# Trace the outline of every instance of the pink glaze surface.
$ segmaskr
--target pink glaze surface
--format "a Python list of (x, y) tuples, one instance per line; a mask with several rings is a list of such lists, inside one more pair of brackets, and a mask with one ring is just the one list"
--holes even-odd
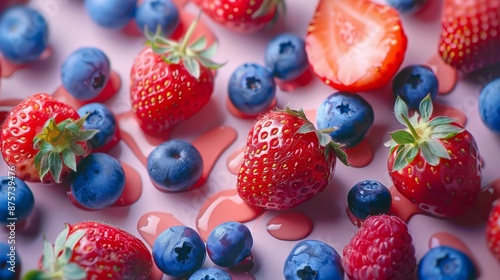
[[(35, 196), (35, 212), (28, 220), (28, 225), (16, 229), (16, 248), (23, 263), (23, 272), (36, 267), (38, 258), (34, 257), (41, 254), (44, 234), (52, 242), (67, 222), (72, 223), (84, 220), (99, 220), (119, 226), (150, 243), (159, 231), (175, 224), (183, 224), (199, 230), (204, 237), (220, 222), (235, 220), (244, 222), (252, 232), (254, 239), (253, 254), (255, 265), (250, 274), (242, 273), (233, 279), (282, 279), (283, 262), (297, 241), (279, 240), (269, 234), (267, 223), (276, 213), (253, 209), (242, 202), (235, 190), (240, 148), (244, 148), (249, 129), (255, 120), (236, 117), (227, 110), (227, 84), (232, 71), (245, 62), (263, 63), (263, 52), (270, 39), (282, 32), (292, 32), (304, 36), (318, 1), (287, 0), (287, 15), (272, 28), (261, 33), (241, 35), (227, 30), (202, 16), (202, 24), (197, 31), (212, 30), (209, 41), (219, 38), (219, 49), (214, 60), (228, 63), (217, 71), (214, 93), (209, 103), (196, 115), (180, 124), (167, 134), (150, 137), (143, 135), (130, 112), (131, 108), (129, 98), (130, 68), (135, 57), (144, 47), (145, 38), (116, 30), (104, 29), (93, 23), (83, 7), (83, 1), (60, 1), (32, 0), (30, 5), (41, 10), (50, 24), (50, 43), (54, 52), (48, 57), (12, 73), (7, 79), (5, 74), (0, 82), (0, 117), (21, 99), (38, 92), (54, 93), (60, 88), (60, 68), (65, 58), (77, 48), (88, 46), (100, 47), (109, 57), (112, 67), (121, 80), (121, 86), (116, 88), (116, 95), (105, 102), (119, 117), (122, 140), (108, 152), (136, 171), (142, 184), (142, 193), (124, 201), (130, 206), (112, 207), (98, 211), (84, 211), (73, 206), (66, 196), (66, 189), (61, 186), (29, 184)], [(448, 95), (439, 94), (436, 100), (436, 112), (456, 117), (475, 137), (485, 164), (483, 171), (483, 187), (494, 186), (483, 191), (476, 211), (463, 219), (472, 222), (464, 222), (459, 219), (445, 220), (419, 214), (417, 209), (392, 190), (394, 205), (391, 211), (406, 220), (414, 241), (418, 261), (429, 248), (429, 241), (435, 233), (448, 233), (464, 244), (479, 261), (480, 279), (497, 279), (500, 274), (500, 266), (488, 250), (484, 235), (485, 221), (478, 218), (486, 213), (498, 194), (498, 156), (500, 152), (500, 138), (491, 132), (482, 124), (477, 109), (480, 89), (493, 77), (489, 75), (463, 77), (459, 76), (457, 82), (441, 80), (441, 92), (452, 90)], [(390, 187), (392, 183), (386, 169), (388, 149), (382, 144), (389, 139), (388, 132), (401, 128), (392, 113), (393, 97), (390, 86), (374, 92), (359, 93), (374, 107), (375, 121), (367, 136), (373, 155), (370, 161), (355, 168), (337, 164), (334, 177), (323, 193), (295, 209), (311, 218), (313, 229), (306, 238), (320, 240), (329, 244), (340, 253), (357, 230), (346, 213), (348, 191), (358, 181), (369, 179), (377, 180)], [(160, 192), (150, 183), (145, 166), (145, 158), (155, 146), (167, 139), (185, 139), (210, 152), (206, 158), (211, 164), (200, 187), (192, 191), (174, 194)], [(439, 37), (441, 0), (436, 0), (429, 4), (424, 11), (416, 15), (402, 17), (404, 28), (410, 43), (402, 66), (428, 63), (435, 55)], [(276, 95), (276, 106), (281, 107), (303, 108), (308, 112), (314, 112), (319, 105), (333, 90), (313, 76), (307, 85), (278, 88)], [(194, 17), (199, 10), (194, 4), (188, 3), (182, 18), (185, 23)], [(228, 135), (197, 140), (221, 128), (233, 131)], [(1, 161), (0, 174), (7, 175), (7, 166)], [(184, 23), (174, 37), (179, 37), (188, 25)], [(6, 240), (8, 232), (2, 230), (0, 234), (0, 241)], [(206, 267), (213, 265), (207, 257)], [(439, 76), (440, 63), (435, 63)], [(160, 279), (161, 273), (152, 278)]]
[(292, 241), (301, 240), (309, 236), (313, 229), (313, 222), (311, 218), (307, 215), (301, 212), (295, 211), (291, 211), (289, 212), (279, 213), (268, 221), (266, 225), (266, 228), (270, 235), (278, 239), (288, 241)]

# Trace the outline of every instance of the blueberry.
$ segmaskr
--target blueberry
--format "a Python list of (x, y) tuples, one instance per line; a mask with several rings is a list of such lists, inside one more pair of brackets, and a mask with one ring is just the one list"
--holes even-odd
[(403, 99), (410, 108), (418, 109), (421, 102), (428, 94), (433, 101), (436, 97), (438, 92), (438, 81), (434, 73), (430, 67), (423, 65), (412, 65), (406, 67), (397, 73), (393, 81), (393, 93), (396, 98), (398, 96)]
[(383, 214), (387, 214), (391, 206), (392, 198), (389, 189), (380, 182), (373, 180), (365, 180), (355, 184), (350, 190), (347, 198), (349, 210), (356, 217), (363, 220), (372, 215)]
[(423, 256), (418, 265), (418, 275), (419, 279), (434, 280), (473, 280), (477, 278), (477, 274), (474, 266), (470, 258), (462, 252), (453, 248), (446, 246), (439, 246), (431, 249)]
[(492, 131), (496, 133), (500, 134), (500, 78), (497, 78), (486, 85), (482, 90), (479, 97), (479, 112), (482, 120), (485, 125)]
[(272, 39), (268, 44), (265, 51), (265, 64), (272, 72), (275, 77), (284, 80), (293, 80), (302, 74), (308, 66), (308, 60), (305, 48), (305, 43), (304, 39), (294, 34), (288, 33), (283, 33)]
[(31, 62), (37, 60), (48, 45), (49, 29), (46, 21), (38, 10), (25, 6), (15, 6), (6, 10), (0, 17), (0, 51), (4, 57), (13, 62), (19, 64)]
[[(26, 219), (31, 213), (34, 207), (34, 197), (31, 190), (24, 181), (16, 177), (8, 176), (0, 176), (0, 205), (5, 205), (0, 208), (0, 223), (5, 224), (10, 223), (9, 218), (17, 218), (16, 222), (20, 222)], [(8, 206), (9, 202), (15, 204), (15, 211), (10, 211)]]
[(320, 105), (317, 111), (316, 119), (318, 130), (332, 128), (335, 130), (329, 134), (334, 141), (344, 144), (348, 147), (353, 147), (360, 143), (364, 138), (374, 121), (374, 113), (370, 104), (358, 94), (346, 92), (336, 92), (327, 97)]
[(206, 249), (205, 244), (199, 234), (191, 228), (184, 226), (174, 226), (160, 233), (153, 244), (152, 252), (154, 261), (158, 268), (165, 274), (174, 277), (187, 277), (202, 267), (206, 258)]
[(79, 108), (78, 111), (79, 116), (82, 117), (88, 114), (88, 115), (83, 125), (83, 129), (94, 129), (99, 131), (89, 141), (93, 149), (100, 148), (109, 143), (113, 138), (117, 131), (117, 123), (116, 118), (113, 112), (106, 105), (99, 103), (89, 103)]
[(161, 144), (154, 149), (148, 157), (147, 164), (148, 173), (152, 181), (159, 187), (167, 191), (176, 192), (185, 191), (194, 185), (201, 176), (203, 169), (203, 162), (200, 152), (191, 144), (182, 140), (170, 140)]
[(105, 53), (96, 48), (87, 47), (78, 49), (67, 57), (62, 66), (61, 71), (62, 82), (65, 89), (75, 98), (83, 101), (92, 99), (98, 96), (102, 91), (106, 85), (108, 83), (111, 71), (110, 62)]
[(261, 113), (270, 107), (274, 99), (276, 91), (276, 85), (272, 73), (267, 68), (255, 63), (245, 63), (234, 70), (230, 78), (228, 85), (228, 93), (230, 101), (235, 107), (237, 109), (243, 113), (252, 115)]
[(283, 273), (286, 280), (303, 280), (307, 279), (322, 280), (340, 280), (344, 278), (344, 271), (341, 262), (341, 257), (334, 248), (327, 244), (317, 240), (304, 240), (295, 245), (286, 259), (284, 265)]
[(122, 165), (116, 159), (109, 155), (104, 153), (92, 153), (81, 160), (77, 167), (77, 172), (73, 173), (70, 185), (71, 192), (76, 201), (81, 205), (89, 209), (102, 209), (113, 205), (122, 195), (125, 185), (125, 174)]
[(392, 7), (402, 13), (414, 13), (420, 10), (424, 5), (427, 1), (428, 0), (387, 0), (387, 3)]
[(253, 243), (253, 239), (250, 230), (245, 225), (238, 222), (227, 222), (219, 225), (216, 228), (212, 230), (207, 239), (207, 253), (213, 263), (221, 267), (233, 267), (240, 263), (250, 256)]
[(134, 16), (136, 9), (136, 0), (85, 0), (85, 7), (87, 12), (90, 16), (93, 21), (99, 25), (105, 28), (114, 29), (119, 29), (125, 27)]
[(225, 271), (219, 268), (215, 267), (205, 267), (207, 268), (202, 268), (198, 270), (193, 274), (192, 274), (188, 280), (232, 280), (232, 277)]
[(146, 29), (151, 32), (156, 32), (157, 28), (160, 27), (163, 35), (168, 37), (174, 32), (179, 25), (180, 21), (179, 11), (176, 5), (170, 0), (146, 0), (138, 6), (135, 16), (135, 20), (137, 25), (140, 30), (144, 32)]
[(0, 279), (5, 280), (15, 280), (19, 279), (21, 270), (20, 265), (20, 258), (17, 251), (16, 253), (14, 244), (9, 245), (9, 244), (0, 241)]

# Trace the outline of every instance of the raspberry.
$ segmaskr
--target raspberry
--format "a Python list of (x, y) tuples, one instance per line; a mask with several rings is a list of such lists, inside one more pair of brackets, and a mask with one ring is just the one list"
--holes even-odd
[(389, 279), (393, 280), (402, 279), (407, 279), (409, 274), (414, 272), (416, 265), (415, 250), (412, 243), (412, 238), (405, 223), (399, 218), (395, 216), (383, 215), (369, 216), (343, 251), (343, 265), (346, 273), (349, 279), (360, 280), (376, 280)]
[(490, 213), (487, 225), (487, 232), (486, 230), (487, 238), (487, 243), (489, 248), (492, 253), (497, 259), (500, 263), (500, 203), (496, 203), (496, 204)]

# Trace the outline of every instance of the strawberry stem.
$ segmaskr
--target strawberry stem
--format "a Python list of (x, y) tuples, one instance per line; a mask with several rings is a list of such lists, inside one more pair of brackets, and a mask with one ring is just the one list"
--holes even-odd
[(196, 26), (201, 16), (201, 11), (200, 11), (195, 19), (191, 24), (185, 34), (181, 43), (180, 48), (179, 46), (180, 53), (186, 53), (186, 49), (190, 40), (190, 39), (194, 32)]
[(403, 120), (407, 126), (411, 133), (414, 137), (416, 141), (420, 140), (420, 136), (415, 129), (411, 123), (406, 116), (402, 115), (401, 116)]

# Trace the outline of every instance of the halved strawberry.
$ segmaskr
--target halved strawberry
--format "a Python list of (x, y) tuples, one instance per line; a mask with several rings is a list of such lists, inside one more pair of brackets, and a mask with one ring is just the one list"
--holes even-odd
[(407, 38), (403, 30), (398, 12), (394, 9), (388, 6), (375, 3), (365, 0), (320, 0), (314, 16), (309, 26), (306, 38), (306, 49), (310, 63), (314, 72), (327, 84), (338, 90), (354, 92), (376, 90), (387, 84), (398, 70), (403, 61), (407, 46)]

